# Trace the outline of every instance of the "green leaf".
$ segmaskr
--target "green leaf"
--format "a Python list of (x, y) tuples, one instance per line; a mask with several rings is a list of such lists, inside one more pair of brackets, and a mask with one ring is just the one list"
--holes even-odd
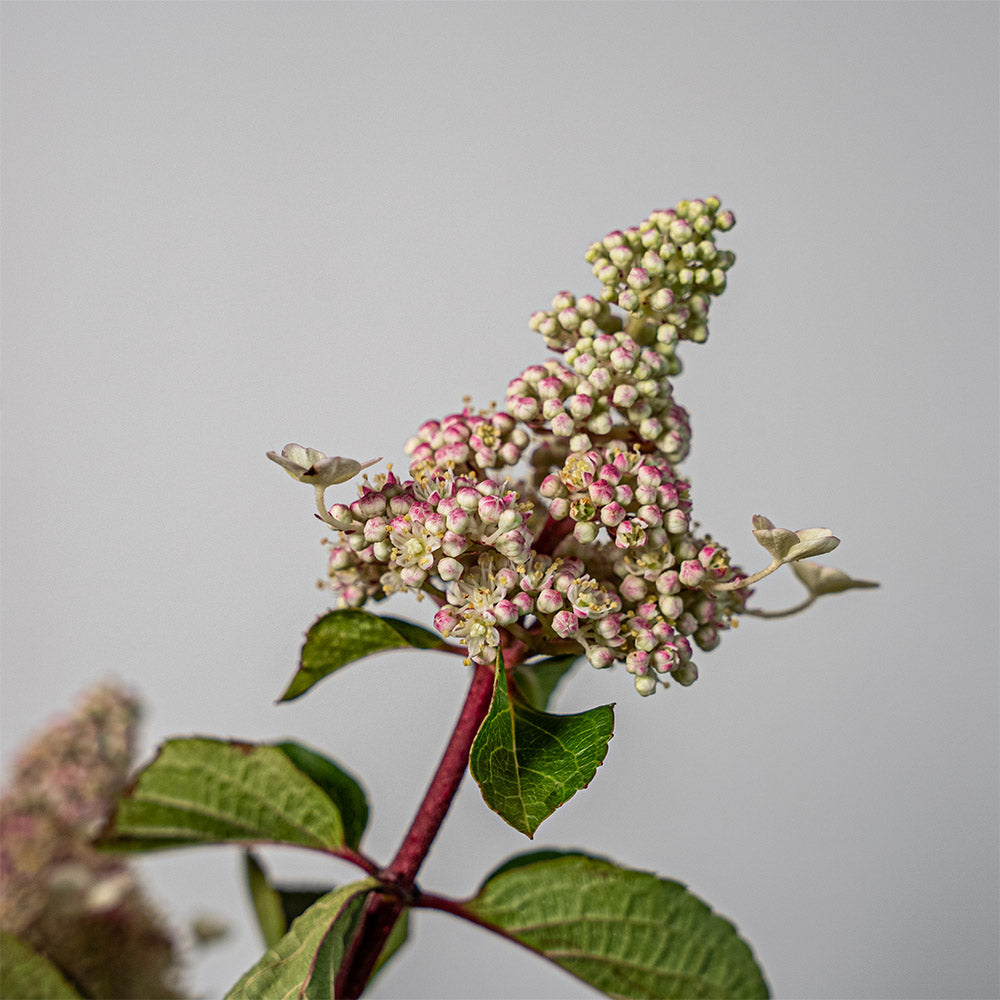
[(513, 827), (531, 838), (541, 822), (582, 788), (588, 785), (606, 754), (614, 723), (612, 706), (602, 706), (579, 714), (562, 716), (539, 712), (510, 698), (504, 668), (498, 662), (491, 707), (474, 741), (470, 756), (470, 769), (488, 806)]
[(244, 863), (248, 889), (253, 907), (262, 936), (267, 947), (274, 947), (287, 931), (288, 924), (279, 892), (272, 887), (262, 866), (253, 853), (246, 850), (244, 854)]
[(696, 998), (766, 998), (770, 993), (749, 946), (738, 935), (736, 929), (678, 882), (662, 879), (650, 873), (621, 868), (607, 860), (580, 854), (538, 853), (513, 859), (488, 878), (465, 908), (478, 920), (499, 930), (611, 997), (692, 1000)]
[(0, 931), (0, 996), (7, 1000), (37, 1000), (42, 997), (48, 1000), (79, 1000), (81, 995), (70, 985), (56, 965), (29, 945), (11, 933)]
[(533, 663), (521, 663), (512, 670), (512, 680), (526, 703), (537, 711), (544, 711), (556, 687), (565, 675), (580, 658), (575, 653), (547, 658)]
[(276, 886), (275, 890), (279, 896), (286, 928), (327, 892), (332, 891), (333, 887), (312, 888), (300, 885), (298, 886)]
[(356, 779), (332, 761), (314, 750), (292, 741), (286, 741), (274, 745), (290, 759), (297, 769), (309, 778), (326, 793), (339, 810), (343, 824), (345, 841), (353, 849), (357, 848), (367, 824), (369, 811), (367, 800), (364, 791)]
[(240, 979), (226, 996), (226, 1000), (296, 1000), (333, 1000), (336, 975), (364, 906), (367, 893), (375, 884), (374, 880), (363, 879), (326, 894), (293, 923), (289, 931)]
[(345, 609), (330, 612), (317, 620), (309, 629), (301, 652), (300, 666), (279, 701), (286, 702), (299, 697), (321, 680), (341, 667), (371, 654), (398, 648), (441, 649), (449, 648), (439, 635), (413, 623), (390, 617), (381, 617), (360, 609)]
[(153, 759), (119, 796), (119, 801), (100, 838), (101, 846), (122, 850), (146, 850), (221, 842), (250, 842), (282, 843), (329, 851), (345, 846), (344, 824), (337, 804), (313, 781), (300, 771), (281, 748), (197, 737), (168, 740)]
[[(251, 899), (266, 946), (273, 949), (287, 932), (289, 926), (324, 896), (335, 890), (328, 888), (277, 886), (272, 885), (265, 870), (257, 858), (249, 850), (245, 855), (245, 867)], [(408, 910), (404, 910), (394, 926), (373, 971), (370, 982), (405, 942), (408, 934)]]

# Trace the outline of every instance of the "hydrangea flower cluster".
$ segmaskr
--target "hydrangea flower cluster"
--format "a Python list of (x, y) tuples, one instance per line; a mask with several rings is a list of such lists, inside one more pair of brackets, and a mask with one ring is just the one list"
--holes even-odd
[(517, 646), (524, 655), (578, 652), (600, 669), (622, 662), (643, 696), (672, 679), (685, 686), (697, 677), (692, 648), (711, 650), (743, 610), (749, 590), (725, 548), (695, 529), (689, 483), (677, 472), (691, 445), (689, 415), (674, 399), (671, 379), (682, 370), (675, 348), (681, 341), (705, 342), (711, 300), (723, 291), (734, 254), (715, 245), (715, 235), (733, 227), (734, 217), (713, 197), (680, 203), (591, 245), (585, 256), (601, 286), (597, 295), (556, 294), (550, 310), (534, 313), (529, 323), (556, 356), (527, 368), (507, 386), (505, 410), (463, 411), (423, 424), (408, 443), (410, 478), (400, 480), (392, 470), (363, 483), (356, 501), (319, 510), (339, 536), (331, 546), (328, 585), (342, 607), (358, 607), (402, 590), (428, 596), (440, 606), (433, 623), (445, 638), (458, 643), (473, 662), (492, 663), (499, 651)]

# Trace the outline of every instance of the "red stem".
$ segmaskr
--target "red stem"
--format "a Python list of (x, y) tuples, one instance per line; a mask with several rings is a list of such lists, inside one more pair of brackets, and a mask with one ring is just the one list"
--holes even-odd
[(408, 832), (394, 859), (382, 874), (383, 879), (411, 889), (416, 875), (445, 817), (464, 775), (473, 742), (488, 711), (492, 696), (494, 675), (491, 668), (477, 663), (464, 706), (438, 767)]
[(395, 888), (395, 894), (371, 893), (336, 981), (337, 997), (355, 998), (360, 996), (370, 978), (376, 962), (403, 908), (404, 902), (413, 892), (415, 876), (427, 854), (463, 778), (474, 739), (489, 709), (493, 687), (493, 669), (477, 663), (465, 702), (448, 744), (415, 817), (393, 861), (379, 875), (381, 881)]

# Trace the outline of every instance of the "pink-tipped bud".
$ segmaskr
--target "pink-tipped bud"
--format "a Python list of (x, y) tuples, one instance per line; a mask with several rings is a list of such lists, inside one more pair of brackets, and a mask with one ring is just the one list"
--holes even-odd
[(627, 575), (619, 586), (619, 590), (623, 598), (633, 603), (641, 600), (646, 596), (647, 586), (646, 581), (639, 576), (631, 575)]
[(583, 420), (590, 416), (594, 408), (594, 400), (591, 396), (583, 394), (574, 394), (565, 401), (565, 408), (575, 420)]
[(552, 589), (546, 589), (541, 592), (536, 599), (536, 605), (539, 611), (546, 614), (554, 614), (562, 608), (564, 603), (564, 597), (559, 591)]
[(579, 621), (571, 611), (566, 610), (562, 610), (555, 615), (552, 621), (552, 629), (562, 638), (568, 638), (579, 630)]
[(370, 543), (384, 540), (388, 536), (389, 530), (388, 523), (384, 517), (372, 517), (364, 524), (363, 535), (366, 541)]
[(463, 554), (468, 549), (468, 536), (451, 531), (446, 531), (441, 541), (441, 549), (444, 554), (450, 557), (455, 558)]
[(687, 587), (698, 587), (704, 580), (706, 575), (705, 570), (701, 563), (693, 559), (682, 562), (679, 571), (679, 577), (681, 584)]
[(512, 602), (516, 608), (519, 616), (525, 616), (534, 612), (534, 602), (530, 594), (522, 592), (514, 596)]
[(568, 497), (558, 497), (552, 500), (549, 509), (550, 516), (556, 520), (561, 520), (565, 518), (569, 515), (571, 507), (571, 502)]
[(434, 626), (443, 636), (448, 637), (453, 629), (458, 625), (460, 619), (456, 612), (451, 608), (446, 606), (441, 608), (434, 616), (433, 621)]
[(688, 515), (677, 507), (668, 511), (664, 520), (664, 526), (670, 534), (682, 534), (687, 530), (688, 524)]
[(613, 652), (608, 648), (601, 646), (591, 646), (587, 651), (586, 658), (595, 669), (605, 669), (609, 667), (614, 663), (615, 659)]
[(640, 521), (649, 526), (658, 526), (662, 525), (663, 519), (663, 515), (659, 508), (654, 505), (646, 504), (639, 508), (636, 515)]
[(560, 412), (551, 419), (551, 428), (554, 435), (561, 437), (571, 437), (577, 428), (573, 419), (568, 413)]
[(675, 595), (661, 595), (658, 602), (658, 607), (664, 618), (673, 621), (680, 617), (684, 609), (683, 599)]
[(622, 523), (627, 515), (625, 508), (615, 501), (614, 501), (601, 508), (600, 516), (602, 523), (610, 528), (615, 527)]
[(604, 506), (612, 502), (615, 498), (615, 492), (612, 486), (604, 479), (599, 479), (591, 483), (588, 489), (588, 494), (595, 506), (600, 507)]
[(451, 582), (460, 579), (464, 571), (464, 567), (460, 561), (450, 557), (441, 558), (438, 563), (436, 573), (444, 582)]
[(628, 654), (626, 658), (626, 669), (629, 673), (641, 675), (645, 674), (649, 671), (650, 658), (649, 653), (641, 650), (635, 650)]
[(527, 422), (533, 420), (537, 417), (539, 410), (539, 404), (537, 399), (529, 396), (516, 396), (507, 398), (507, 405), (512, 415), (518, 420)]
[(492, 610), (497, 624), (503, 627), (512, 624), (519, 616), (519, 612), (515, 604), (510, 600), (503, 599), (495, 604)]

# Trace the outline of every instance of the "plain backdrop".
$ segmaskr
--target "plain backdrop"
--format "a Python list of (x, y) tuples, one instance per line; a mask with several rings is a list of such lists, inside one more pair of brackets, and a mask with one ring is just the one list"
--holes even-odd
[[(366, 848), (387, 860), (421, 797), (462, 699), (467, 675), (456, 659), (400, 652), (353, 665), (290, 706), (273, 704), (294, 669), (304, 629), (327, 606), (314, 585), (325, 566), (311, 495), (263, 457), (289, 441), (405, 468), (404, 443), (423, 420), (453, 411), (468, 393), (479, 405), (502, 399), (508, 380), (547, 354), (526, 320), (559, 290), (597, 291), (583, 254), (589, 242), (681, 199), (717, 193), (738, 218), (726, 242), (739, 256), (706, 346), (688, 345), (676, 396), (692, 412), (695, 448), (687, 464), (698, 519), (749, 567), (762, 559), (749, 528), (757, 511), (790, 528), (829, 525), (844, 541), (827, 560), (883, 587), (824, 599), (805, 615), (782, 622), (747, 620), (700, 662), (699, 683), (640, 700), (623, 671), (578, 670), (553, 707), (568, 712), (616, 701), (617, 732), (595, 781), (544, 824), (532, 845), (489, 812), (467, 779), (421, 876), (427, 889), (465, 895), (503, 857), (538, 846), (581, 847), (683, 881), (742, 928), (781, 998), (986, 998), (998, 996), (997, 381), (997, 5), (993, 3), (665, 4), (4, 3), (3, 11), (4, 644), (2, 706), (4, 756), (100, 677), (119, 677), (146, 701), (142, 756), (171, 733), (296, 738), (325, 750), (363, 777), (374, 809)], [(417, 913), (409, 946), (370, 992), (378, 998), (587, 997), (594, 992), (543, 961), (443, 915)], [(198, 849), (143, 861), (147, 883), (180, 928), (205, 911), (232, 922), (228, 940), (191, 960), (189, 986), (198, 996), (219, 997), (262, 950), (247, 911), (235, 849)], [(270, 850), (266, 858), (280, 878), (334, 882), (354, 871), (303, 852)], [(781, 608), (801, 593), (789, 572), (760, 585), (758, 604)], [(391, 610), (427, 622), (428, 608), (403, 600)]]

